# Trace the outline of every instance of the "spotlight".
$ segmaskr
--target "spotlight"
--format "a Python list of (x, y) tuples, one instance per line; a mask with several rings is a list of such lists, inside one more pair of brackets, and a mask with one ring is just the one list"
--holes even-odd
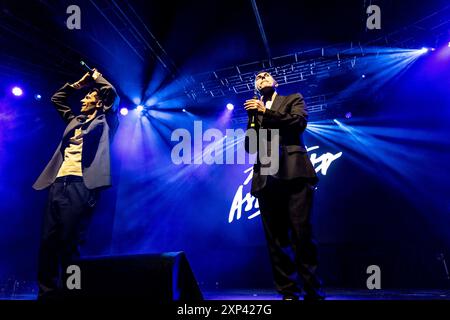
[(185, 110), (183, 107), (182, 112), (187, 112), (186, 109)]
[(126, 116), (128, 113), (129, 112), (127, 108), (126, 107), (122, 107), (120, 110), (121, 115)]
[(366, 76), (365, 74), (361, 74), (363, 75), (361, 76), (363, 79), (367, 77)]
[(350, 119), (352, 117), (352, 113), (351, 112), (347, 112), (345, 115), (346, 120), (347, 119)]
[(227, 109), (231, 111), (232, 110), (234, 109), (234, 105), (232, 103), (228, 103), (226, 106)]
[(40, 101), (42, 98), (43, 97), (39, 94), (35, 94), (34, 96), (35, 100)]
[(138, 112), (142, 112), (144, 110), (144, 106), (142, 105), (138, 105), (136, 108), (136, 109)]
[(429, 49), (433, 52), (437, 49), (434, 48)]
[(420, 52), (418, 53), (422, 54), (426, 53), (430, 50), (428, 48), (424, 47), (418, 51)]
[(12, 89), (12, 94), (15, 96), (21, 96), (23, 95), (23, 91), (19, 86), (18, 88), (17, 86)]
[(448, 43), (448, 47), (450, 48), (450, 40)]

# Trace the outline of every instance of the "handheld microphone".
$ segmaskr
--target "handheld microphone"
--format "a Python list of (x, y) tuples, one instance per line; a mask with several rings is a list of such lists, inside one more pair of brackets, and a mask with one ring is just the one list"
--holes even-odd
[(94, 70), (89, 67), (84, 61), (80, 61), (81, 66), (82, 66), (92, 75), (94, 72)]
[[(255, 128), (256, 126), (257, 120), (256, 122), (257, 116), (257, 110), (252, 110), (250, 113), (250, 126), (251, 128)], [(254, 91), (253, 99), (259, 100), (259, 98), (256, 89)]]

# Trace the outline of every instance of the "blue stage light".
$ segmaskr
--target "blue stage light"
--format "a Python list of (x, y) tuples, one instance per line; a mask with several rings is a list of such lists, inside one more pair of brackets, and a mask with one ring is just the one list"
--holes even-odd
[(227, 109), (231, 111), (232, 110), (234, 109), (234, 105), (232, 103), (228, 103), (226, 106)]
[(137, 105), (141, 103), (141, 99), (139, 97), (135, 97), (131, 100)]
[(185, 110), (183, 107), (182, 112), (186, 112), (186, 108)]
[(126, 116), (128, 113), (128, 109), (126, 107), (122, 107), (120, 110), (121, 115)]
[(35, 94), (34, 96), (35, 100), (40, 101), (42, 98), (43, 97), (39, 94)]
[(142, 105), (138, 105), (136, 108), (136, 109), (138, 112), (142, 112), (144, 110), (144, 106)]
[(12, 94), (15, 96), (22, 96), (23, 94), (23, 90), (19, 87), (16, 86), (12, 88)]

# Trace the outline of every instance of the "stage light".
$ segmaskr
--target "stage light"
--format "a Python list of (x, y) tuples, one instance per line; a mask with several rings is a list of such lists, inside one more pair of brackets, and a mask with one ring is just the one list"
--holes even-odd
[(186, 109), (185, 110), (183, 107), (182, 112), (187, 112)]
[(131, 100), (137, 105), (141, 103), (141, 99), (139, 97), (135, 97)]
[(19, 86), (18, 88), (17, 86), (12, 89), (12, 94), (16, 96), (21, 96), (23, 95), (23, 91)]
[(426, 53), (430, 50), (428, 48), (424, 47), (418, 51), (420, 52), (418, 53), (422, 54)]
[(432, 51), (433, 51), (437, 50), (434, 48), (429, 49)]
[(450, 40), (448, 43), (448, 47), (450, 48)]
[(365, 74), (361, 74), (363, 75), (361, 76), (363, 79), (367, 77), (366, 76)]
[(127, 108), (123, 107), (120, 109), (120, 111), (121, 115), (126, 116), (128, 113), (129, 112)]
[(234, 109), (234, 105), (232, 103), (228, 103), (226, 106), (227, 109), (231, 111), (232, 110)]
[(144, 106), (142, 105), (138, 105), (136, 108), (136, 109), (138, 112), (142, 112), (144, 110)]
[(34, 96), (35, 100), (40, 101), (42, 98), (43, 97), (39, 94), (35, 94)]
[(350, 119), (352, 117), (352, 113), (351, 112), (347, 112), (345, 115), (346, 120), (347, 119)]

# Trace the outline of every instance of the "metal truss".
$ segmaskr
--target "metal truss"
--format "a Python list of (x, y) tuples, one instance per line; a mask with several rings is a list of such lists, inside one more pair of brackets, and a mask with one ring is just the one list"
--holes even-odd
[(331, 73), (343, 72), (354, 67), (356, 62), (356, 55), (349, 56), (337, 54), (332, 56), (324, 56), (325, 48), (320, 48), (307, 52), (312, 55), (316, 51), (321, 52), (321, 57), (310, 59), (305, 59), (305, 53), (295, 53), (274, 58), (270, 61), (262, 61), (239, 65), (214, 71), (194, 75), (188, 78), (191, 84), (186, 93), (194, 100), (200, 100), (206, 98), (211, 98), (220, 97), (254, 91), (254, 79), (256, 72), (263, 70), (267, 71), (275, 77), (280, 85), (285, 85), (305, 81), (324, 79), (329, 77)]

